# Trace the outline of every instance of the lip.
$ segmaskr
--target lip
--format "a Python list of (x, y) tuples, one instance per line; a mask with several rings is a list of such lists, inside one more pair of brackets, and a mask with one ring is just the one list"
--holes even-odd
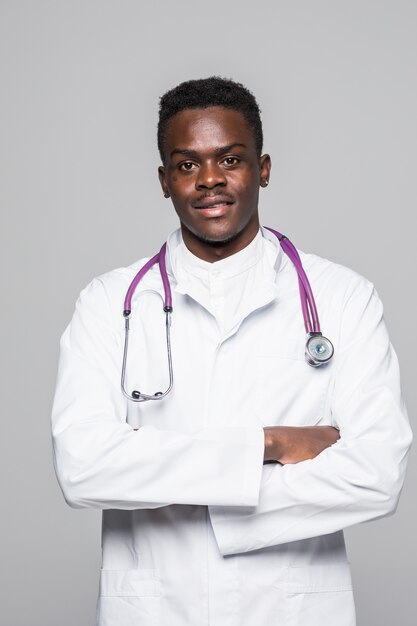
[(213, 206), (196, 208), (199, 214), (205, 217), (222, 217), (228, 213), (230, 208), (230, 204), (219, 204), (217, 203)]
[(209, 198), (194, 205), (193, 204), (193, 208), (198, 209), (208, 209), (215, 208), (219, 206), (224, 206), (224, 205), (228, 206), (234, 203), (233, 201), (226, 197), (222, 197), (216, 196), (218, 197)]
[(221, 217), (229, 211), (230, 207), (233, 203), (229, 202), (220, 201), (220, 202), (213, 203), (207, 206), (199, 206), (194, 207), (199, 213), (201, 215), (205, 217)]

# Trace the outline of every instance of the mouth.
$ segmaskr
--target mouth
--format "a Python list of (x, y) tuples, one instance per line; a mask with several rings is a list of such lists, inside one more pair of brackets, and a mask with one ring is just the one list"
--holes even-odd
[(206, 209), (215, 209), (220, 207), (229, 206), (235, 203), (229, 199), (225, 198), (220, 198), (218, 197), (212, 200), (208, 199), (192, 206), (197, 210)]
[(234, 204), (234, 203), (228, 200), (218, 200), (218, 198), (215, 202), (207, 203), (196, 205), (195, 204), (193, 208), (198, 211), (200, 215), (204, 217), (215, 218), (222, 217), (228, 213), (230, 206)]

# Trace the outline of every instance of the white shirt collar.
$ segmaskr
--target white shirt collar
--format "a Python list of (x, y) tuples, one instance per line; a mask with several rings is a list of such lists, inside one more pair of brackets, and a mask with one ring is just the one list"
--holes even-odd
[(238, 252), (218, 261), (212, 262), (205, 261), (193, 254), (186, 246), (183, 240), (178, 249), (178, 259), (183, 269), (198, 277), (205, 278), (209, 275), (214, 275), (223, 279), (231, 278), (244, 272), (257, 263), (263, 254), (262, 236), (260, 229), (253, 240), (244, 248)]
[(224, 259), (211, 263), (203, 260), (191, 253), (184, 243), (180, 229), (171, 232), (167, 239), (167, 269), (179, 284), (186, 278), (187, 272), (204, 278), (209, 272), (220, 272), (222, 278), (229, 278), (237, 275), (245, 271), (257, 263), (266, 252), (270, 260), (274, 276), (281, 268), (285, 256), (276, 237), (267, 229), (260, 227), (258, 233), (248, 246), (236, 253)]

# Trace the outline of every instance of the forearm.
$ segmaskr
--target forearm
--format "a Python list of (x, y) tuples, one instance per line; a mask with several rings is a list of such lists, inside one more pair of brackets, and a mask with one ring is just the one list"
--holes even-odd
[(116, 508), (123, 509), (152, 508), (171, 504), (220, 505), (254, 505), (258, 502), (264, 447), (262, 426), (248, 426), (232, 428), (207, 428), (195, 418), (195, 431), (182, 427), (172, 407), (172, 416), (162, 425), (160, 420), (142, 426), (136, 431), (126, 421), (128, 412), (127, 401), (120, 389), (120, 365), (122, 348), (113, 330), (111, 318), (106, 317), (107, 300), (100, 280), (95, 280), (80, 296), (72, 321), (62, 336), (56, 390), (52, 414), (52, 430), (55, 468), (60, 485), (67, 502), (75, 507)]
[(410, 441), (410, 431), (405, 427), (398, 434), (398, 440), (384, 443), (365, 440), (341, 440), (311, 460), (307, 460), (296, 464), (264, 466), (259, 503), (256, 507), (244, 508), (210, 507), (211, 520), (220, 551), (223, 555), (244, 552), (334, 532), (355, 524), (387, 515), (395, 511), (404, 478), (407, 451)]
[(122, 418), (126, 411), (125, 401), (118, 390), (114, 390), (99, 377), (89, 363), (67, 347), (65, 337), (61, 347), (60, 368), (52, 415), (54, 459), (58, 479), (67, 502), (74, 507), (118, 508), (123, 509), (150, 508), (164, 504), (227, 505), (254, 505), (258, 502), (264, 447), (263, 432), (261, 426), (234, 428), (204, 428), (189, 433), (144, 426), (135, 431)]
[(276, 461), (282, 464), (291, 464), (314, 458), (324, 450), (335, 443), (340, 437), (339, 432), (336, 428), (329, 426), (312, 426), (300, 427), (278, 426), (264, 427), (264, 462)]
[(407, 456), (412, 437), (406, 410), (402, 400), (398, 362), (389, 340), (383, 317), (382, 305), (372, 285), (363, 280), (352, 289), (344, 306), (339, 339), (334, 364), (334, 383), (328, 405), (331, 422), (340, 429), (340, 439), (314, 458), (293, 464), (264, 466), (259, 506), (243, 509), (211, 508), (210, 512), (213, 528), (222, 554), (242, 552), (338, 531), (351, 525), (387, 515), (395, 510), (403, 483)]

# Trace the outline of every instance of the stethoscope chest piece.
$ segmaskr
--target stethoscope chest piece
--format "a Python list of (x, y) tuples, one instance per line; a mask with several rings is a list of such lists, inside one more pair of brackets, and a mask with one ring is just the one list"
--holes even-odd
[(308, 334), (305, 350), (305, 357), (308, 364), (313, 367), (318, 367), (329, 362), (333, 356), (334, 352), (334, 348), (332, 342), (321, 334), (321, 332), (312, 332)]

